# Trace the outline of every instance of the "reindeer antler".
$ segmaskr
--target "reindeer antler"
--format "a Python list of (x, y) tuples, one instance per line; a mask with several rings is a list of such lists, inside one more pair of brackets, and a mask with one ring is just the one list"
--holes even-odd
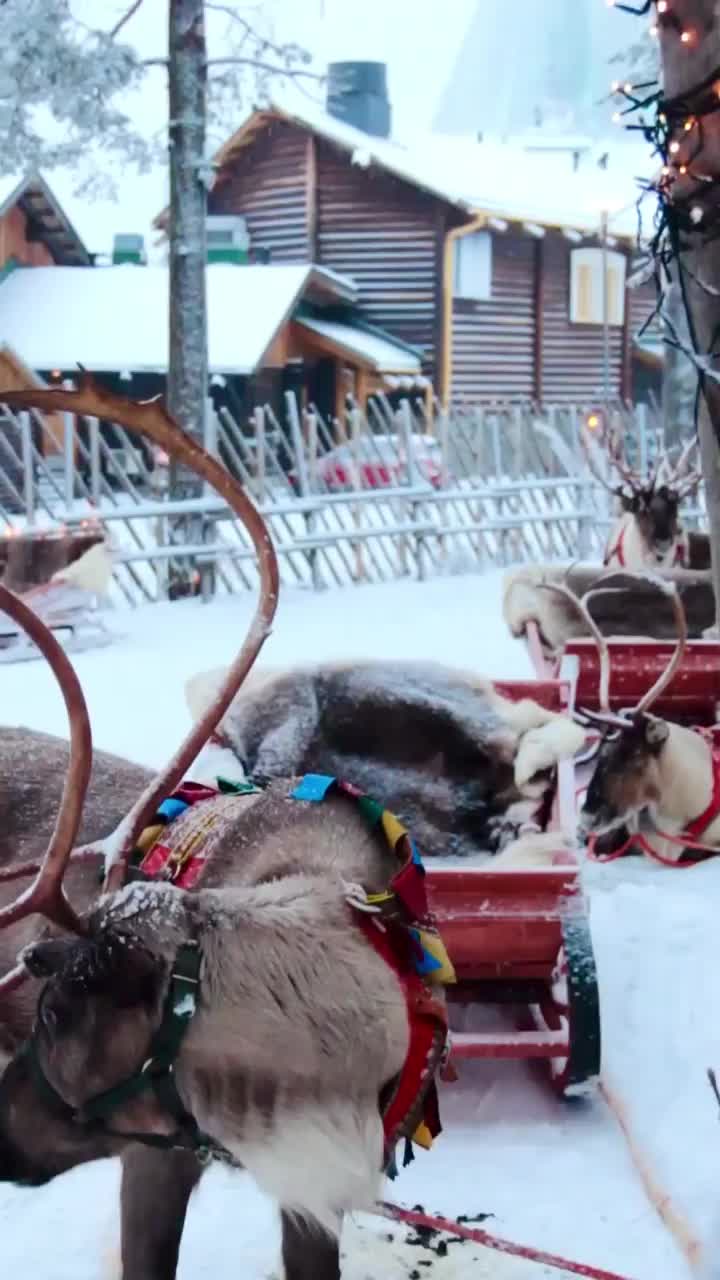
[(62, 928), (79, 933), (83, 931), (82, 922), (69, 902), (63, 888), (63, 875), (80, 826), (84, 801), (90, 777), (92, 758), (92, 743), (90, 723), (84, 696), (76, 674), (60, 643), (41, 620), (19, 597), (0, 583), (0, 606), (31, 639), (47, 660), (59, 684), (67, 708), (70, 731), (70, 759), (55, 826), (46, 852), (33, 883), (11, 904), (0, 910), (0, 927), (9, 925), (30, 914), (39, 913)]
[[(621, 440), (617, 428), (610, 428), (604, 421), (599, 434), (599, 442), (605, 450), (612, 465), (624, 482), (635, 492), (643, 488), (643, 482), (639, 473), (633, 470), (626, 460)], [(585, 432), (581, 431), (581, 442), (590, 470), (597, 480), (607, 489), (614, 494), (616, 490), (614, 486), (606, 480), (598, 468)]]
[(635, 707), (633, 714), (638, 715), (648, 711), (668, 686), (676, 673), (682, 661), (688, 638), (686, 614), (678, 591), (675, 584), (651, 574), (635, 575), (637, 578), (644, 577), (654, 583), (665, 596), (671, 601), (678, 632), (676, 646), (666, 667), (653, 685), (643, 696)]
[(687, 441), (672, 469), (668, 466), (668, 475), (665, 481), (669, 489), (674, 489), (677, 493), (679, 498), (685, 497), (697, 487), (702, 478), (701, 466), (697, 462), (693, 467), (689, 464), (695, 450), (699, 449), (698, 441), (693, 437)]
[(557, 594), (568, 601), (587, 627), (597, 646), (600, 666), (599, 679), (599, 702), (602, 713), (611, 714), (609, 704), (610, 658), (609, 648), (606, 640), (595, 621), (590, 614), (587, 601), (593, 592), (589, 592), (582, 598), (578, 597), (566, 583), (541, 583), (542, 588)]
[(151, 439), (210, 483), (225, 500), (249, 532), (258, 558), (261, 586), (260, 600), (242, 648), (228, 671), (221, 689), (168, 763), (144, 792), (115, 832), (101, 844), (106, 858), (105, 890), (121, 887), (127, 861), (139, 834), (154, 814), (159, 804), (177, 785), (223, 717), (267, 638), (276, 609), (279, 585), (277, 559), (265, 521), (234, 478), (173, 420), (159, 400), (136, 402), (96, 385), (83, 369), (78, 390), (56, 389), (0, 392), (0, 401), (17, 408), (35, 408), (52, 412), (58, 409), (114, 421)]

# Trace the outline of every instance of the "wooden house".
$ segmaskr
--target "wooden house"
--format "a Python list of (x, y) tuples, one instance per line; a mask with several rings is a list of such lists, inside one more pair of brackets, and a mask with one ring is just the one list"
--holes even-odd
[[(427, 135), (409, 148), (391, 141), (382, 64), (336, 64), (330, 71), (329, 109), (276, 107), (255, 111), (219, 151), (209, 202), (210, 217), (235, 218), (246, 232), (250, 256), (261, 262), (314, 264), (341, 274), (356, 283), (360, 311), (369, 322), (418, 351), (424, 371), (444, 400), (532, 400), (548, 404), (594, 402), (604, 394), (632, 398), (635, 357), (634, 334), (651, 310), (651, 289), (626, 290), (628, 267), (635, 243), (637, 147), (619, 147), (617, 156), (596, 153), (582, 138), (568, 148), (543, 150), (542, 137), (514, 147)], [(628, 207), (620, 217), (611, 214), (607, 253), (609, 362), (605, 375), (599, 207), (606, 198), (611, 210), (621, 199)], [(163, 228), (166, 211), (156, 221)]]

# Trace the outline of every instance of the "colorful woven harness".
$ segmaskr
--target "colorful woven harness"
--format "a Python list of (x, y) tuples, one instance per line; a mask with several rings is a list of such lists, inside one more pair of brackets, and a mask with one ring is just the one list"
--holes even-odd
[[(311, 803), (322, 802), (333, 790), (354, 800), (369, 826), (381, 836), (398, 860), (398, 869), (383, 892), (371, 894), (353, 886), (348, 902), (367, 941), (397, 976), (406, 1001), (410, 1042), (403, 1068), (383, 1099), (384, 1165), (390, 1177), (397, 1175), (394, 1152), (399, 1139), (407, 1138), (404, 1165), (412, 1159), (411, 1141), (427, 1150), (441, 1131), (436, 1084), (437, 1075), (447, 1059), (449, 1048), (447, 1017), (444, 1001), (433, 994), (432, 987), (455, 982), (455, 973), (428, 906), (423, 863), (415, 842), (396, 816), (352, 785), (329, 776), (308, 774), (294, 787), (290, 798)], [(139, 836), (134, 859), (147, 876), (169, 879), (178, 887), (189, 890), (197, 883), (230, 819), (237, 814), (237, 796), (260, 793), (261, 789), (252, 782), (236, 784), (218, 778), (218, 789), (187, 781), (161, 805), (152, 824)], [(184, 823), (178, 840), (164, 841), (167, 828), (189, 809), (198, 807), (193, 821)]]

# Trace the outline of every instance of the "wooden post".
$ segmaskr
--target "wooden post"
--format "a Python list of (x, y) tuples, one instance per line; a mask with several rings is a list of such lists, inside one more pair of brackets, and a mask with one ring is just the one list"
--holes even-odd
[(265, 441), (265, 413), (263, 407), (257, 406), (254, 411), (255, 441), (255, 470), (256, 496), (258, 501), (262, 502), (265, 497), (265, 452), (266, 448)]
[(100, 504), (101, 496), (101, 470), (100, 447), (100, 427), (99, 420), (95, 417), (90, 417), (88, 421), (90, 465), (90, 484), (91, 500), (96, 507)]
[(32, 422), (30, 413), (25, 411), (18, 414), (21, 436), (23, 477), (23, 488), (26, 522), (29, 528), (35, 524), (35, 474), (32, 435)]

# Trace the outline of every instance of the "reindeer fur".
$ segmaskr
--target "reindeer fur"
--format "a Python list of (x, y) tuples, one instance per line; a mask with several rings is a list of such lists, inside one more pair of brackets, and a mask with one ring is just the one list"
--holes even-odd
[[(122, 1220), (122, 1280), (174, 1280), (188, 1200), (203, 1171), (193, 1153), (160, 1151), (129, 1145), (122, 1154), (121, 1216)], [(68, 761), (68, 743), (63, 739), (23, 727), (5, 727), (0, 734), (0, 867), (42, 857), (52, 831)], [(99, 839), (119, 822), (152, 775), (143, 767), (105, 752), (95, 751), (80, 835), (85, 842)], [(308, 1264), (315, 1280), (336, 1280), (338, 1273), (336, 1251), (321, 1235), (309, 1233), (294, 1215), (282, 1211), (283, 1253), (286, 1263), (286, 1280), (308, 1280)], [(3, 996), (0, 1017), (0, 1073), (32, 1030), (40, 984), (30, 980)], [(20, 951), (53, 931), (31, 916), (0, 932), (0, 973), (12, 968)], [(97, 897), (100, 867), (97, 863), (72, 862), (65, 873), (68, 897), (82, 909)], [(17, 882), (0, 883), (0, 907), (16, 896)], [(97, 1158), (109, 1153), (98, 1148)]]
[[(580, 831), (585, 835), (599, 835), (624, 827), (630, 832), (644, 831), (658, 855), (676, 862), (683, 853), (682, 845), (658, 835), (658, 830), (676, 838), (708, 808), (713, 794), (713, 764), (711, 747), (702, 736), (690, 729), (646, 714), (638, 717), (634, 729), (621, 730), (618, 737), (609, 739), (601, 748), (579, 818)], [(720, 819), (719, 815), (699, 837), (703, 844), (720, 847)]]
[[(77, 1103), (136, 1069), (159, 1018), (170, 964), (181, 942), (198, 939), (203, 955), (199, 1009), (184, 1040), (175, 1070), (179, 1092), (203, 1129), (228, 1148), (268, 1193), (294, 1212), (337, 1234), (343, 1210), (371, 1207), (380, 1191), (382, 1147), (379, 1095), (402, 1067), (408, 1048), (407, 1010), (400, 982), (356, 928), (345, 898), (349, 881), (380, 889), (397, 867), (392, 855), (348, 798), (333, 795), (319, 806), (290, 799), (287, 784), (273, 784), (261, 795), (237, 799), (237, 817), (218, 844), (207, 874), (227, 886), (185, 893), (165, 884), (133, 884), (101, 901), (88, 918), (89, 937), (57, 945), (41, 943), (29, 949), (25, 960), (33, 973), (57, 972), (41, 1008), (45, 1070), (68, 1102)], [(1, 1138), (13, 1148), (42, 1147), (43, 1103), (20, 1121), (11, 1070), (0, 1089)], [(173, 1127), (152, 1099), (144, 1098), (117, 1108), (111, 1127), (163, 1132)], [(56, 1017), (57, 1000), (75, 1002), (75, 1016)], [(83, 1131), (74, 1134), (75, 1164), (85, 1160)], [(133, 998), (133, 982), (143, 994)]]
[[(219, 727), (236, 757), (250, 776), (276, 777), (316, 770), (350, 779), (394, 810), (411, 828), (427, 853), (471, 855), (493, 846), (510, 807), (525, 802), (525, 817), (529, 816), (546, 787), (548, 772), (562, 759), (570, 758), (581, 748), (585, 736), (573, 722), (527, 699), (514, 702), (497, 693), (489, 680), (433, 662), (364, 662), (255, 670), (246, 681)], [(186, 684), (186, 697), (193, 718), (199, 718), (226, 674), (221, 669), (198, 674)], [(229, 749), (213, 746), (199, 763), (194, 774), (200, 781), (224, 763), (233, 768)]]
[[(589, 602), (590, 613), (605, 636), (647, 636), (658, 640), (674, 639), (676, 632), (671, 606), (650, 579), (642, 579), (592, 563), (577, 563), (568, 567), (555, 563), (543, 563), (512, 570), (505, 575), (503, 593), (503, 617), (513, 636), (522, 636), (530, 620), (537, 624), (546, 647), (553, 654), (559, 654), (569, 639), (589, 635), (588, 629), (570, 603), (542, 587), (547, 583), (565, 583), (579, 598), (611, 575), (612, 592), (595, 595)], [(663, 578), (676, 584), (687, 618), (689, 635), (698, 638), (714, 623), (715, 611), (713, 588), (709, 572), (678, 570), (662, 570)]]

